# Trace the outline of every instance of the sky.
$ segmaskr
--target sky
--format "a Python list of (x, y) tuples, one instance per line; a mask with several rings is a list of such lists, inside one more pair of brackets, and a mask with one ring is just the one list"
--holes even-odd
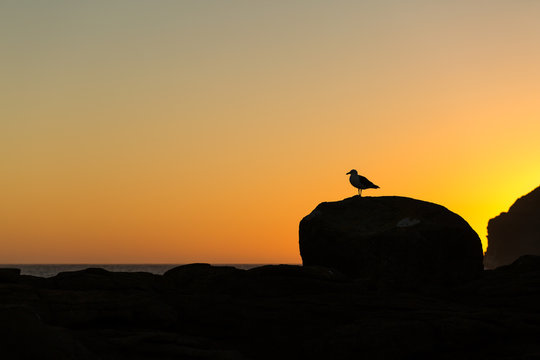
[(405, 196), (438, 203), (463, 216), (478, 233), (486, 249), (487, 220), (508, 209), (515, 200), (540, 185), (540, 2), (529, 0), (424, 0), (323, 1), (313, 0), (262, 1), (143, 1), (139, 0), (49, 1), (3, 0), (0, 9), (0, 263), (301, 263), (298, 247), (298, 222), (320, 202), (339, 200), (357, 194), (345, 174), (353, 168), (381, 187), (377, 190), (366, 190), (364, 196)]

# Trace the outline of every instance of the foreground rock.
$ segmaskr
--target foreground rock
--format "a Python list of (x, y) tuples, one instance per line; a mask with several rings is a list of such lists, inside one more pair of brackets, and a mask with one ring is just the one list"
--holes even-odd
[(0, 282), (16, 282), (19, 278), (21, 272), (20, 269), (12, 268), (0, 268)]
[(49, 326), (43, 323), (37, 313), (30, 308), (16, 305), (5, 307), (0, 307), (0, 346), (2, 359), (33, 359), (56, 360), (77, 360), (94, 359), (97, 357), (79, 343), (69, 331)]
[(481, 241), (466, 221), (456, 214), (439, 205), (404, 197), (360, 197), (356, 196), (341, 201), (320, 203), (313, 211), (300, 222), (300, 251), (304, 265), (316, 265), (334, 268), (354, 277), (372, 278), (381, 281), (408, 284), (429, 282), (450, 283), (473, 279), (483, 270)]
[(521, 256), (527, 254), (536, 255), (540, 255), (540, 186), (530, 193), (518, 199), (510, 208), (508, 212), (502, 213), (498, 216), (490, 220), (488, 224), (488, 246), (485, 259), (486, 268), (495, 268), (502, 265), (506, 265), (511, 263)]
[(286, 265), (271, 265), (247, 270), (198, 264), (176, 267), (162, 276), (143, 273), (118, 273), (95, 269), (65, 273), (46, 279), (20, 275), (16, 281), (0, 282), (0, 352), (2, 360), (23, 359), (142, 359), (219, 359), (223, 360), (260, 359), (499, 359), (539, 359), (540, 349), (540, 257), (526, 256), (511, 265), (483, 272), (474, 280), (451, 287), (439, 288), (426, 285), (414, 291), (403, 291), (380, 286), (375, 282), (348, 278), (329, 268)]

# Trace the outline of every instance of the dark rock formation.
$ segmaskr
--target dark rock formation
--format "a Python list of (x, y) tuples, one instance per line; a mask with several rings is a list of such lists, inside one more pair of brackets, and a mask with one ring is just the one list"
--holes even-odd
[(511, 263), (521, 256), (527, 254), (540, 255), (540, 186), (530, 193), (518, 199), (510, 208), (508, 212), (502, 213), (498, 216), (490, 220), (488, 224), (488, 246), (485, 258), (485, 262), (486, 268), (493, 268)]
[(15, 304), (14, 306), (4, 307), (0, 307), (0, 346), (2, 359), (34, 359), (57, 360), (75, 360), (96, 359), (96, 356), (89, 351), (75, 339), (73, 335), (66, 330), (46, 325), (41, 320), (39, 315), (32, 309)]
[(236, 278), (242, 271), (231, 266), (211, 266), (210, 264), (202, 263), (195, 263), (176, 267), (166, 272), (163, 277), (171, 286), (181, 288), (194, 290), (199, 289), (205, 289), (225, 286), (231, 278)]
[(20, 279), (19, 278), (21, 272), (20, 269), (14, 268), (0, 268), (0, 282), (16, 282)]
[(86, 289), (99, 290), (116, 289), (114, 290), (127, 289), (132, 289), (151, 290), (160, 285), (161, 277), (145, 272), (113, 272), (100, 268), (88, 268), (88, 269), (77, 271), (70, 271), (62, 272), (53, 277), (46, 279), (50, 286), (54, 288), (74, 290)]
[(439, 205), (404, 197), (360, 197), (356, 196), (341, 201), (321, 203), (307, 216), (300, 223), (300, 251), (304, 265), (316, 265), (334, 268), (346, 274), (356, 277), (372, 278), (382, 281), (400, 284), (419, 284), (432, 281), (444, 283), (469, 280), (475, 277), (483, 270), (481, 241), (466, 221), (456, 214)]
[(145, 273), (118, 273), (95, 269), (64, 273), (52, 278), (44, 279), (21, 275), (17, 282), (0, 282), (0, 359), (118, 359), (122, 360), (191, 359), (314, 359), (538, 359), (540, 349), (540, 256), (525, 256), (508, 266), (484, 272), (471, 281), (442, 288), (425, 284), (421, 291), (405, 291), (382, 287), (380, 283), (348, 278), (329, 268), (286, 265), (271, 265), (247, 270), (198, 264), (176, 267), (162, 276)]

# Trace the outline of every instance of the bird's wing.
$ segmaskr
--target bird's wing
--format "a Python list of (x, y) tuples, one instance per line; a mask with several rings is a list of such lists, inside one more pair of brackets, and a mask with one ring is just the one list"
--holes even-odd
[(360, 175), (359, 175), (360, 179), (360, 183), (367, 188), (380, 188), (365, 177)]

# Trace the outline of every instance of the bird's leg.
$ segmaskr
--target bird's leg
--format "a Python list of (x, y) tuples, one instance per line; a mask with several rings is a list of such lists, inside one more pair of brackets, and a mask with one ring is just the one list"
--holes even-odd
[(362, 189), (360, 189), (358, 190), (359, 194), (359, 197), (361, 197), (361, 195)]

